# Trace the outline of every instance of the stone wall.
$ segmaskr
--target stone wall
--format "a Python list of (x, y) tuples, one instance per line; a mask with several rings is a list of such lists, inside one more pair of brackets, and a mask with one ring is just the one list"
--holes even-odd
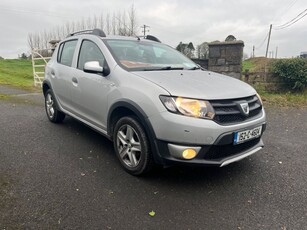
[(230, 41), (228, 42), (215, 42), (209, 43), (209, 53), (208, 70), (215, 72), (216, 72), (230, 76), (241, 80), (242, 62), (244, 42), (242, 41)]
[(248, 70), (242, 73), (242, 80), (248, 83), (254, 87), (258, 89), (263, 89), (267, 91), (273, 92), (277, 92), (283, 90), (281, 89), (285, 89), (286, 83), (283, 81), (278, 76), (273, 73), (269, 72), (249, 72)]
[(206, 69), (208, 69), (208, 59), (198, 59), (192, 58), (192, 62), (193, 61), (197, 64)]

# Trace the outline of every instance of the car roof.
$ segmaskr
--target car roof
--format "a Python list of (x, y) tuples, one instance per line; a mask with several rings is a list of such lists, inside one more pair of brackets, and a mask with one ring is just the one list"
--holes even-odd
[(161, 41), (157, 38), (156, 37), (151, 35), (147, 35), (146, 37), (140, 36), (126, 36), (110, 35), (106, 36), (106, 35), (102, 30), (98, 29), (94, 29), (92, 30), (85, 30), (72, 33), (67, 36), (65, 40), (69, 39), (67, 38), (84, 37), (93, 37), (91, 36), (99, 37), (103, 40), (109, 40), (107, 39), (118, 40), (128, 40), (135, 41), (136, 39), (140, 41), (140, 40), (145, 41), (153, 42), (157, 42), (161, 43)]

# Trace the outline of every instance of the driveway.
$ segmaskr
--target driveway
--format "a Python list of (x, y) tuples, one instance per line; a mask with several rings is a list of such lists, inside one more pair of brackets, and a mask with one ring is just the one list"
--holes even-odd
[[(13, 94), (18, 96), (1, 97), (0, 106), (0, 229), (212, 229), (307, 229), (307, 109), (287, 108), (267, 108), (268, 118), (268, 126), (264, 136), (265, 148), (251, 157), (223, 168), (203, 168), (175, 167), (157, 170), (143, 177), (134, 177), (126, 173), (119, 164), (114, 154), (112, 143), (102, 136), (68, 116), (62, 124), (52, 124), (46, 118), (41, 94), (31, 94), (21, 91), (16, 91), (0, 86), (0, 95)], [(148, 214), (152, 211), (156, 212), (153, 217)]]

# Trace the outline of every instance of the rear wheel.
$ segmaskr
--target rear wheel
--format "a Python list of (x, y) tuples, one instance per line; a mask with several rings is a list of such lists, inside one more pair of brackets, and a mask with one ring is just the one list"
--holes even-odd
[(130, 174), (135, 175), (139, 175), (143, 174), (151, 169), (153, 164), (152, 155), (149, 144), (148, 139), (144, 130), (140, 123), (139, 123), (135, 117), (123, 117), (116, 123), (114, 131), (114, 148), (117, 156), (121, 164)]
[(55, 98), (51, 89), (48, 89), (45, 94), (45, 108), (47, 116), (50, 121), (54, 123), (58, 123), (63, 121), (65, 117), (65, 114), (57, 109), (57, 107), (56, 103)]

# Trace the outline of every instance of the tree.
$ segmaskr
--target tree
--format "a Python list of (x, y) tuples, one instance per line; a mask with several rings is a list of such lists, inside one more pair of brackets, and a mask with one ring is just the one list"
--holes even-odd
[(53, 30), (49, 31), (44, 30), (44, 31), (36, 33), (28, 33), (28, 44), (31, 50), (34, 49), (39, 50), (48, 49), (50, 46), (48, 41), (55, 40), (62, 40), (68, 35), (74, 32), (89, 29), (93, 29), (98, 27), (103, 30), (108, 34), (128, 36), (132, 36), (137, 35), (138, 31), (137, 30), (138, 26), (137, 25), (136, 11), (134, 5), (132, 4), (128, 11), (119, 12), (107, 13), (105, 17), (102, 13), (98, 17), (95, 15), (91, 17), (86, 18), (82, 18), (78, 21), (68, 22), (60, 26), (55, 27)]
[(209, 47), (208, 42), (203, 42), (203, 43), (197, 46), (197, 53), (198, 59), (208, 59), (209, 55)]
[(19, 56), (19, 59), (28, 59), (28, 57), (26, 53), (21, 53), (23, 54), (17, 56)]
[(177, 50), (187, 56), (187, 57), (192, 58), (194, 57), (194, 53), (195, 49), (193, 43), (191, 42), (188, 44), (186, 44), (181, 42), (177, 45), (176, 50)]
[(129, 27), (129, 31), (128, 35), (131, 36), (136, 35), (137, 31), (137, 20), (136, 11), (133, 3), (132, 6), (131, 6), (129, 11), (128, 12)]
[(0, 55), (0, 60), (4, 60), (5, 59), (1, 56)]

